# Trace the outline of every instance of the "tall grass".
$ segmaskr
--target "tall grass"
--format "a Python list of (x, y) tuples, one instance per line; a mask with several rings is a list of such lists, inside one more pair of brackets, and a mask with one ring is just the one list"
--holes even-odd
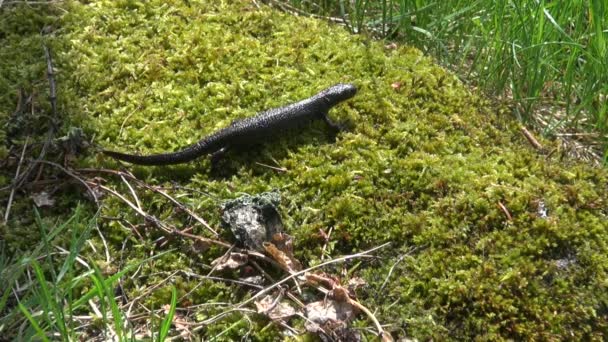
[[(605, 0), (537, 0), (523, 1), (501, 0), (449, 0), (319, 0), (315, 1), (287, 0), (281, 2), (313, 14), (343, 18), (352, 32), (367, 32), (377, 37), (399, 41), (416, 46), (493, 95), (503, 96), (513, 101), (515, 114), (520, 120), (541, 122), (546, 133), (574, 130), (600, 133), (596, 138), (604, 155), (604, 162), (608, 161), (608, 5)], [(540, 112), (545, 114), (539, 119)]]
[[(71, 217), (65, 222), (54, 227), (46, 225), (35, 210), (34, 214), (43, 239), (30, 250), (8, 255), (0, 240), (0, 340), (9, 340), (30, 341), (34, 340), (51, 341), (74, 341), (84, 339), (127, 341), (134, 340), (133, 330), (125, 313), (116, 299), (115, 289), (119, 279), (142, 264), (165, 254), (161, 253), (152, 257), (127, 266), (110, 276), (104, 276), (94, 262), (89, 262), (81, 256), (97, 218), (85, 213), (78, 206)], [(160, 342), (167, 337), (176, 306), (174, 294), (170, 312), (164, 320), (160, 331), (156, 334)], [(62, 244), (69, 246), (69, 250), (64, 250), (58, 246)], [(68, 242), (61, 239), (66, 236), (71, 236)]]

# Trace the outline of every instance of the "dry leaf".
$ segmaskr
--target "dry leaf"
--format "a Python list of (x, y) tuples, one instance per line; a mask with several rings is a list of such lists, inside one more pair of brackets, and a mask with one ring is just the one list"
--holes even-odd
[(354, 294), (356, 290), (366, 285), (367, 284), (365, 280), (363, 278), (359, 277), (353, 277), (349, 279), (347, 286), (352, 295), (353, 294)]
[(280, 249), (274, 244), (266, 241), (263, 245), (267, 253), (286, 271), (290, 273), (294, 273), (302, 270), (302, 266), (300, 262), (296, 259), (290, 251), (286, 252)]
[(189, 341), (193, 340), (192, 336), (192, 332), (190, 328), (191, 323), (182, 315), (178, 313), (176, 313), (173, 319), (173, 323), (181, 338), (185, 341)]
[(237, 269), (244, 265), (248, 262), (248, 256), (247, 254), (232, 252), (234, 253), (230, 253), (228, 257), (223, 256), (215, 260), (211, 263), (216, 270), (220, 271), (226, 269)]
[(394, 42), (392, 42), (390, 43), (386, 45), (385, 44), (385, 49), (390, 50), (392, 50), (397, 49), (398, 45)]
[(339, 280), (325, 273), (316, 274), (318, 273), (306, 273), (305, 277), (308, 284), (315, 286), (320, 285), (325, 287), (329, 289), (333, 289), (334, 287), (339, 285)]
[(50, 207), (54, 205), (55, 201), (48, 192), (44, 191), (38, 193), (36, 193), (31, 196), (34, 202), (37, 207)]
[(297, 314), (297, 310), (295, 309), (285, 301), (276, 301), (281, 298), (274, 298), (270, 295), (268, 295), (259, 301), (255, 301), (257, 312), (266, 315), (271, 319), (275, 321), (278, 320), (283, 320), (288, 318)]
[(350, 298), (349, 291), (345, 288), (339, 285), (337, 285), (332, 289), (331, 294), (333, 298), (337, 300), (342, 302), (342, 301), (346, 302), (350, 301)]
[(248, 283), (252, 285), (256, 285), (261, 286), (264, 282), (264, 278), (261, 276), (249, 276), (251, 277), (246, 277), (241, 279), (242, 282)]
[(306, 314), (308, 319), (305, 324), (307, 331), (315, 333), (322, 332), (327, 329), (332, 331), (339, 327), (346, 327), (348, 322), (354, 317), (355, 311), (353, 307), (347, 301), (340, 302), (332, 300), (323, 300), (307, 304), (305, 308)]

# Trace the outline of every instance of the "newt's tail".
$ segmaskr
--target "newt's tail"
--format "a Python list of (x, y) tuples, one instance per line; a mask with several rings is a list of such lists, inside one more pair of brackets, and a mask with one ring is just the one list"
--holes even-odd
[(103, 153), (115, 159), (134, 164), (151, 166), (152, 165), (167, 165), (185, 163), (195, 159), (205, 154), (206, 151), (202, 151), (191, 148), (186, 148), (184, 150), (172, 153), (168, 153), (148, 155), (136, 155), (121, 153), (120, 152), (104, 150)]

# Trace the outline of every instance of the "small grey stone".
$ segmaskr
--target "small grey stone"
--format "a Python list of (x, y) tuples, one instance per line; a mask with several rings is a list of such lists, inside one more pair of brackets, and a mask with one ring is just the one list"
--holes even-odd
[(270, 241), (273, 235), (283, 231), (283, 224), (277, 208), (280, 203), (280, 194), (277, 192), (266, 192), (255, 196), (245, 195), (239, 198), (225, 202), (222, 206), (222, 223), (224, 227), (230, 229), (239, 244), (249, 249), (258, 250), (264, 250), (263, 245), (264, 241)]

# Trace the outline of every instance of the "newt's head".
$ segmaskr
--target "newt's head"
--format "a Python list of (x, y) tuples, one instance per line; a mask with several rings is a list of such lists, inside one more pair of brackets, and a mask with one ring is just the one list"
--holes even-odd
[(350, 98), (354, 96), (357, 92), (357, 88), (352, 84), (337, 84), (333, 86), (322, 91), (318, 95), (324, 98), (331, 105), (333, 105)]

